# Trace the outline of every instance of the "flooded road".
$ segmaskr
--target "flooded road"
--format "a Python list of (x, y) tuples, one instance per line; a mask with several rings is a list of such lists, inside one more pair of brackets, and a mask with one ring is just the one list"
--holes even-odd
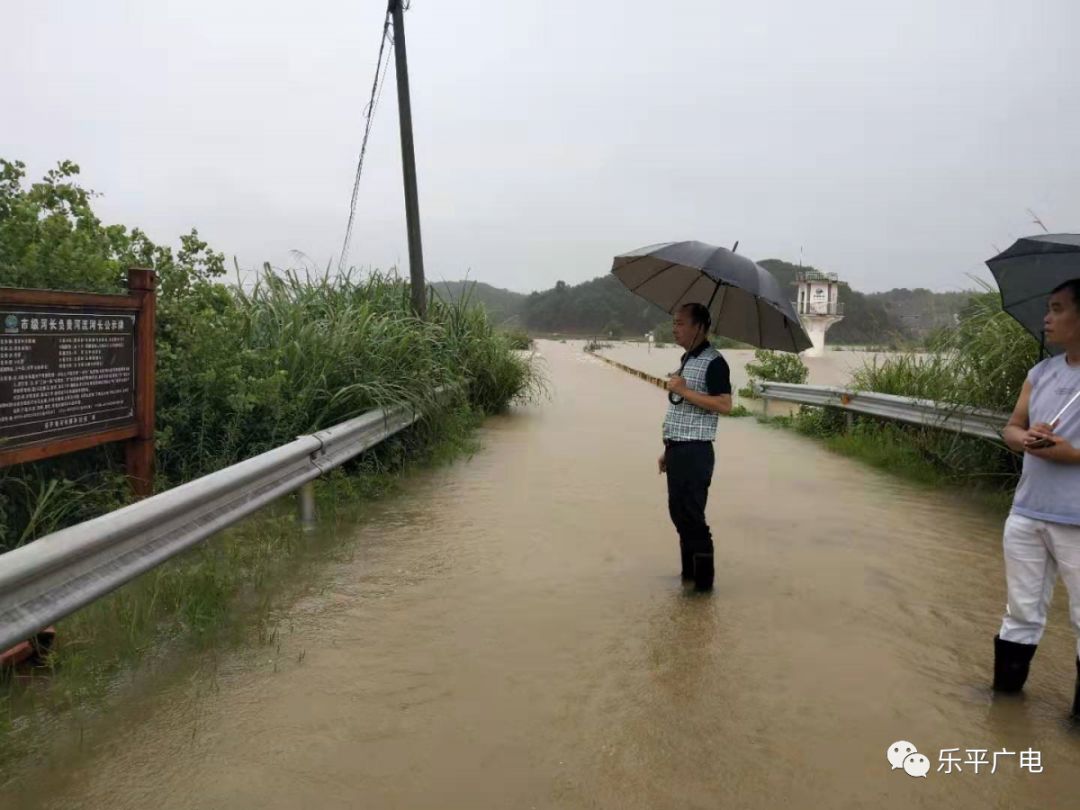
[[(355, 531), (350, 553), (326, 565), (318, 588), (290, 608), (279, 648), (253, 651), (220, 668), (211, 685), (184, 679), (162, 692), (135, 698), (76, 753), (56, 757), (36, 779), (38, 791), (0, 799), (0, 805), (24, 808), (480, 808), (1064, 807), (1080, 805), (1080, 739), (1064, 720), (1071, 701), (1074, 649), (1060, 591), (1024, 699), (992, 701), (988, 690), (992, 643), (1004, 601), (999, 520), (957, 496), (911, 486), (822, 449), (811, 440), (742, 419), (721, 419), (709, 513), (717, 545), (716, 590), (697, 595), (680, 584), (678, 549), (656, 463), (665, 398), (656, 388), (561, 343), (539, 344), (552, 382), (553, 400), (486, 422), (482, 450), (470, 460), (413, 478), (405, 495), (380, 503)], [(1039, 750), (1044, 772), (1022, 771), (1018, 755), (999, 759), (997, 771), (938, 773), (941, 749)], [(925, 780), (889, 770), (885, 748), (906, 739), (931, 759)]]
[[(875, 352), (828, 348), (822, 357), (801, 356), (808, 370), (807, 384), (831, 386), (844, 386), (849, 384), (853, 373), (865, 364), (880, 363), (890, 357), (895, 357), (899, 353)], [(661, 348), (651, 347), (642, 342), (612, 341), (609, 348), (601, 350), (600, 354), (629, 366), (662, 378), (677, 370), (683, 350), (670, 343)], [(742, 349), (722, 349), (721, 353), (729, 365), (733, 390), (747, 386), (746, 364), (754, 361), (754, 351)]]

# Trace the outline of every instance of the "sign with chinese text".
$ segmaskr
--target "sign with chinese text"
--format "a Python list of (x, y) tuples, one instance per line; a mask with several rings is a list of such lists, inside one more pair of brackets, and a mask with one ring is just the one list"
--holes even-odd
[(0, 446), (9, 449), (30, 443), (135, 424), (135, 312), (75, 312), (49, 308), (25, 308), (0, 310)]
[(0, 287), (0, 467), (29, 463), (114, 442), (124, 442), (126, 472), (137, 497), (152, 493), (154, 452), (156, 279), (153, 270), (132, 267), (127, 273), (128, 295)]

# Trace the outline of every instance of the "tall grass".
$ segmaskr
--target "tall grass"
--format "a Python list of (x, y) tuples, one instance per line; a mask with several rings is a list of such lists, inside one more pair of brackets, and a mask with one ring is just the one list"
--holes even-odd
[[(980, 280), (982, 291), (973, 294), (956, 327), (938, 332), (926, 353), (909, 353), (866, 364), (852, 376), (854, 389), (929, 399), (961, 406), (970, 406), (1008, 413), (1012, 410), (1028, 370), (1039, 360), (1038, 342), (1001, 308), (999, 294)], [(865, 416), (856, 416), (856, 430), (846, 437), (843, 417), (836, 411), (802, 408), (791, 423), (806, 434), (829, 437), (838, 448), (843, 444), (846, 452), (873, 460), (881, 466), (893, 466), (915, 476), (929, 481), (967, 484), (1004, 494), (1015, 488), (1022, 458), (997, 442), (923, 427), (892, 423)]]
[(973, 295), (955, 328), (944, 330), (937, 335), (923, 355), (911, 353), (866, 366), (853, 376), (855, 387), (867, 390), (921, 397), (1010, 413), (1015, 404), (1027, 372), (1038, 361), (1039, 349), (1037, 341), (1001, 308), (999, 295), (982, 282), (983, 291)]
[[(156, 458), (158, 491), (190, 480), (374, 408), (405, 403), (425, 407), (439, 386), (456, 385), (457, 392), (446, 406), (490, 414), (505, 409), (511, 402), (539, 396), (545, 386), (535, 366), (511, 348), (511, 339), (494, 329), (481, 309), (433, 299), (426, 320), (419, 320), (410, 311), (408, 285), (392, 273), (331, 275), (292, 270), (275, 273), (267, 266), (252, 290), (205, 283), (179, 302), (164, 302), (159, 317)], [(117, 448), (104, 448), (4, 472), (0, 480), (0, 552), (121, 505), (127, 496)]]
[[(393, 273), (331, 275), (306, 269), (275, 272), (265, 266), (253, 289), (224, 285), (225, 261), (194, 230), (180, 237), (178, 249), (154, 244), (140, 229), (104, 224), (91, 208), (95, 195), (79, 186), (77, 165), (65, 160), (38, 183), (27, 184), (23, 164), (0, 159), (0, 285), (122, 293), (125, 267), (154, 267), (158, 277), (156, 425), (156, 489), (161, 491), (378, 406), (410, 403), (421, 406), (424, 419), (334, 473), (319, 494), (338, 493), (347, 504), (388, 490), (410, 464), (449, 458), (472, 447), (470, 431), (484, 415), (541, 394), (545, 385), (536, 367), (487, 321), (483, 311), (457, 302), (431, 301), (429, 317), (421, 322), (410, 312), (409, 286)], [(282, 502), (64, 620), (58, 628), (58, 648), (48, 661), (48, 689), (22, 689), (17, 679), (0, 686), (0, 758), (30, 741), (49, 738), (50, 709), (75, 706), (102, 694), (142, 655), (159, 649), (161, 640), (216, 639), (235, 619), (239, 602), (263, 600), (267, 581), (295, 579), (297, 551), (312, 545), (299, 540), (290, 505)], [(120, 446), (115, 444), (0, 471), (0, 553), (59, 529), (108, 512), (130, 501)], [(435, 388), (450, 383), (454, 394), (431, 409)]]
[[(543, 394), (546, 384), (537, 368), (468, 301), (430, 300), (427, 319), (419, 320), (410, 310), (408, 285), (392, 273), (331, 275), (292, 270), (276, 273), (267, 267), (250, 290), (210, 283), (195, 290), (181, 305), (163, 305), (159, 325), (157, 487), (165, 489), (377, 407), (410, 403), (424, 413), (422, 421), (361, 456), (319, 487), (323, 513), (339, 507), (327, 494), (357, 503), (391, 490), (409, 465), (445, 460), (475, 447), (469, 434), (484, 416)], [(46, 663), (47, 691), (14, 680), (0, 686), (0, 762), (34, 751), (58, 713), (92, 708), (117, 677), (163, 644), (213, 643), (236, 629), (238, 615), (258, 628), (268, 620), (266, 606), (275, 588), (295, 576), (294, 563), (310, 544), (297, 531), (292, 504), (282, 502), (64, 620), (58, 628), (58, 648)], [(48, 462), (6, 469), (0, 479), (0, 538), (9, 549), (66, 525), (123, 505), (129, 496), (115, 449), (101, 448)], [(436, 387), (454, 385), (454, 394), (432, 410)], [(323, 543), (333, 545), (333, 531), (328, 531)]]

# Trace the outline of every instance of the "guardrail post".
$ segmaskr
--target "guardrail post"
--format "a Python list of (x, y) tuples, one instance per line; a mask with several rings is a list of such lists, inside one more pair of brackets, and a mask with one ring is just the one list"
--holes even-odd
[(769, 399), (766, 395), (763, 399), (763, 417), (768, 419), (769, 413)]
[(851, 432), (853, 428), (854, 422), (854, 415), (852, 411), (846, 409), (845, 414), (845, 428), (847, 432)]
[(299, 498), (300, 520), (301, 527), (305, 531), (313, 531), (316, 526), (316, 513), (314, 481), (309, 481), (301, 486), (298, 494)]

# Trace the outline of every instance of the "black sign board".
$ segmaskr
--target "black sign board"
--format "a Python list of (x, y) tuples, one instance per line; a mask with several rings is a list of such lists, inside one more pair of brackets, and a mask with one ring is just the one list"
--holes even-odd
[(135, 373), (136, 313), (129, 311), (77, 312), (56, 307), (25, 307), (0, 311), (0, 447), (6, 448), (135, 424)]

